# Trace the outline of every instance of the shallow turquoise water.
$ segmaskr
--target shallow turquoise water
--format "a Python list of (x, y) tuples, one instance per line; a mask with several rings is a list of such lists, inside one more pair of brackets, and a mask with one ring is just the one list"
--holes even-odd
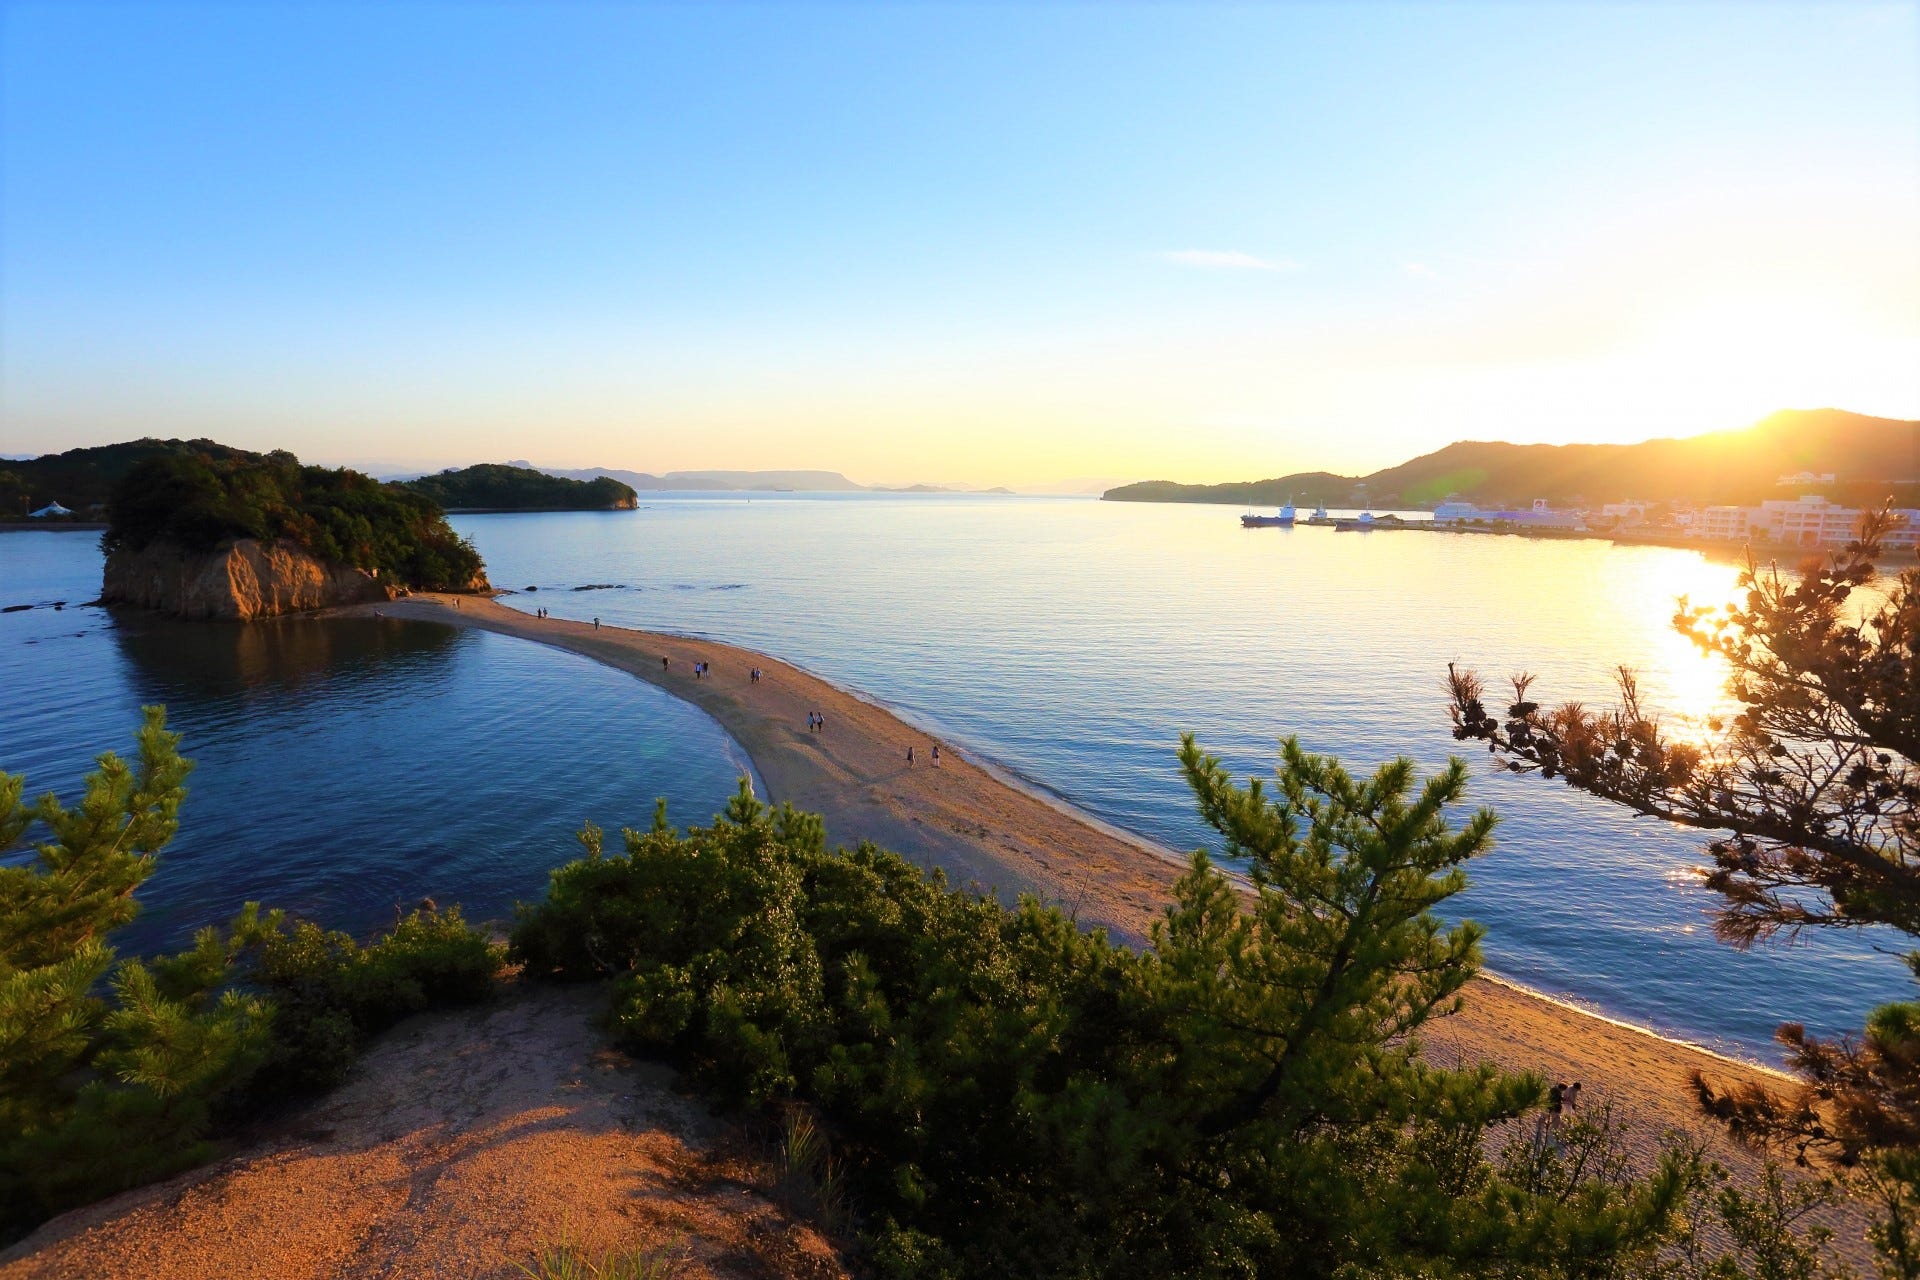
[[(1669, 629), (1677, 595), (1724, 599), (1736, 571), (1682, 550), (1410, 532), (1240, 529), (1237, 508), (964, 497), (766, 495), (686, 498), (648, 495), (640, 512), (460, 517), (500, 587), (543, 589), (506, 602), (567, 616), (724, 638), (766, 650), (861, 691), (1104, 819), (1182, 850), (1207, 843), (1173, 758), (1183, 729), (1243, 774), (1268, 774), (1284, 734), (1364, 769), (1403, 751), (1430, 767), (1453, 752), (1441, 686), (1449, 660), (1477, 666), (1490, 678), (1533, 669), (1546, 699), (1606, 699), (1616, 664), (1632, 664), (1658, 706), (1703, 715), (1719, 704), (1720, 672)], [(1856, 1027), (1869, 1006), (1907, 991), (1889, 936), (1816, 937), (1795, 948), (1738, 953), (1714, 941), (1692, 868), (1702, 861), (1697, 837), (1537, 780), (1495, 775), (1476, 755), (1471, 799), (1501, 813), (1498, 849), (1471, 869), (1473, 887), (1456, 905), (1490, 928), (1485, 947), (1491, 969), (1534, 987), (1676, 1035), (1770, 1057), (1772, 1027), (1788, 1017), (1828, 1031)]]
[(385, 923), (424, 896), (464, 904), (473, 918), (504, 918), (516, 900), (540, 896), (548, 869), (574, 854), (573, 832), (588, 818), (609, 829), (649, 823), (656, 796), (667, 795), (677, 822), (706, 822), (730, 796), (746, 758), (704, 713), (630, 677), (573, 655), (499, 637), (395, 620), (323, 623), (293, 620), (251, 626), (177, 623), (136, 612), (71, 607), (98, 594), (100, 560), (93, 537), (84, 533), (0, 534), (0, 604), (72, 602), (69, 607), (0, 614), (0, 769), (26, 775), (30, 795), (52, 788), (70, 800), (95, 754), (110, 749), (129, 755), (142, 704), (163, 703), (195, 767), (177, 838), (142, 893), (143, 915), (117, 940), (127, 952), (175, 945), (253, 898), (359, 933)]

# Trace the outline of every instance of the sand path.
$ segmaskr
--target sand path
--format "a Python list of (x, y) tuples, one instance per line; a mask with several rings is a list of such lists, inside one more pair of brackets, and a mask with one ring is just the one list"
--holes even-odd
[(672, 1087), (673, 1072), (611, 1050), (592, 1023), (603, 994), (585, 987), (529, 987), (511, 981), (500, 1001), (471, 1011), (416, 1017), (382, 1037), (339, 1089), (307, 1105), (228, 1159), (61, 1216), (0, 1257), (3, 1280), (204, 1280), (211, 1277), (287, 1280), (360, 1280), (365, 1277), (514, 1280), (542, 1249), (565, 1239), (591, 1251), (645, 1248), (686, 1280), (844, 1280), (847, 1273), (827, 1243), (768, 1200), (766, 1167), (734, 1130)]
[[(1181, 857), (1023, 790), (943, 744), (941, 768), (930, 766), (931, 737), (874, 704), (775, 658), (725, 643), (531, 615), (489, 600), (419, 595), (379, 607), (383, 614), (497, 632), (576, 652), (636, 675), (706, 710), (742, 745), (776, 800), (822, 815), (831, 841), (872, 840), (925, 866), (941, 868), (957, 883), (1011, 895), (1028, 892), (1132, 943), (1142, 942), (1185, 864)], [(1435, 1026), (1425, 1037), (1439, 1050), (1579, 1080), (1666, 1124), (1698, 1124), (1687, 1081), (1695, 1068), (1742, 1080), (1768, 1072), (1595, 1016), (1493, 979), (1475, 981), (1466, 1011)], [(824, 732), (808, 732), (809, 711), (826, 715)], [(710, 662), (711, 675), (695, 680), (693, 665)], [(748, 678), (754, 666), (764, 673), (758, 684)]]
[[(567, 1227), (595, 1242), (672, 1246), (689, 1276), (840, 1275), (823, 1243), (776, 1211), (724, 1154), (724, 1131), (665, 1085), (665, 1072), (612, 1055), (587, 1025), (581, 991), (519, 992), (500, 1008), (419, 1020), (383, 1039), (343, 1087), (231, 1159), (60, 1217), (0, 1258), (0, 1279), (85, 1275), (102, 1277), (507, 1275), (541, 1242)], [(822, 815), (836, 843), (870, 839), (971, 886), (1034, 894), (1136, 943), (1166, 904), (1180, 860), (1011, 785), (943, 745), (942, 768), (931, 768), (931, 739), (885, 710), (774, 658), (715, 642), (535, 617), (484, 599), (418, 596), (379, 607), (383, 614), (498, 632), (573, 651), (644, 678), (707, 711), (745, 748), (772, 796)], [(1724, 1163), (1751, 1173), (1755, 1159), (1701, 1124), (1688, 1088), (1691, 1071), (1755, 1080), (1765, 1073), (1484, 978), (1469, 986), (1465, 1008), (1422, 1032), (1430, 1055), (1443, 1063), (1489, 1061), (1585, 1082), (1585, 1106), (1613, 1105), (1627, 1118), (1630, 1150), (1647, 1163), (1670, 1128), (1701, 1130)], [(1824, 1215), (1845, 1255), (1865, 1262), (1862, 1214)], [(824, 732), (808, 732), (808, 711), (826, 715)], [(711, 677), (694, 680), (696, 661), (712, 663)]]

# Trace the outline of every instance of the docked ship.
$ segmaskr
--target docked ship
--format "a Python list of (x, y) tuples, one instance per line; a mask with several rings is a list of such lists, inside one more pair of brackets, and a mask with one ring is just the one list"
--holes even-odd
[(1274, 516), (1264, 516), (1249, 512), (1241, 516), (1242, 526), (1247, 528), (1262, 527), (1292, 527), (1296, 522), (1296, 509), (1290, 502), (1278, 510)]

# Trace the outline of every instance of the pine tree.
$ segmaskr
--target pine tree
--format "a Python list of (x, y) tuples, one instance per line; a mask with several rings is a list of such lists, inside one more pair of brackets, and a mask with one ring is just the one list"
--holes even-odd
[(50, 794), (27, 804), (22, 777), (0, 773), (0, 852), (11, 851), (42, 827), (30, 863), (0, 867), (0, 1240), (61, 1209), (192, 1166), (208, 1156), (215, 1119), (270, 1086), (275, 1092), (328, 1087), (342, 1078), (367, 1036), (411, 1012), (486, 998), (499, 964), (499, 949), (464, 921), (458, 908), (417, 910), (369, 945), (250, 903), (226, 929), (203, 928), (185, 952), (119, 961), (106, 935), (137, 916), (137, 892), (175, 832), (190, 766), (160, 707), (145, 708), (136, 765), (103, 754), (74, 808)]
[[(1891, 514), (1866, 519), (1856, 543), (1796, 576), (1750, 561), (1739, 582), (1745, 599), (1726, 608), (1700, 608), (1683, 599), (1673, 625), (1705, 651), (1725, 660), (1738, 715), (1677, 737), (1643, 703), (1631, 670), (1620, 670), (1618, 706), (1597, 712), (1574, 702), (1551, 709), (1532, 699), (1532, 676), (1515, 677), (1504, 716), (1488, 710), (1484, 683), (1471, 671), (1448, 670), (1455, 738), (1483, 740), (1505, 767), (1554, 779), (1648, 815), (1711, 832), (1707, 885), (1722, 896), (1714, 931), (1741, 948), (1809, 929), (1885, 926), (1920, 939), (1920, 570), (1908, 569), (1871, 589)], [(1859, 1038), (1823, 1039), (1790, 1022), (1777, 1032), (1805, 1086), (1795, 1091), (1724, 1087), (1696, 1076), (1703, 1105), (1743, 1135), (1786, 1148), (1803, 1163), (1823, 1159), (1860, 1171), (1882, 1209), (1875, 1239), (1888, 1275), (1920, 1277), (1920, 1000), (1875, 1009)], [(1920, 949), (1905, 960), (1920, 978)], [(1858, 607), (1861, 591), (1881, 600)]]
[[(137, 915), (135, 892), (156, 867), (158, 853), (173, 836), (191, 765), (178, 754), (178, 736), (166, 730), (163, 709), (150, 707), (138, 735), (138, 765), (103, 754), (76, 807), (67, 808), (52, 793), (26, 804), (23, 777), (0, 774), (0, 849), (16, 847), (38, 823), (46, 829), (28, 865), (0, 867), (0, 1225), (18, 1227), (52, 1210), (189, 1165), (203, 1157), (210, 1102), (258, 1064), (265, 1047), (270, 1008), (263, 999), (189, 977), (188, 967), (120, 963), (104, 936)], [(210, 933), (201, 946), (219, 945)]]

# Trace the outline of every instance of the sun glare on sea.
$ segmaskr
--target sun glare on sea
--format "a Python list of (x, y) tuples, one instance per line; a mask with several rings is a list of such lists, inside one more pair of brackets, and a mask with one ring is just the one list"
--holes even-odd
[(1637, 629), (1646, 637), (1646, 647), (1635, 669), (1646, 710), (1658, 716), (1670, 733), (1679, 738), (1705, 738), (1711, 734), (1709, 720), (1732, 714), (1737, 708), (1726, 692), (1727, 666), (1722, 658), (1706, 653), (1674, 628), (1673, 619), (1683, 598), (1694, 607), (1720, 607), (1733, 601), (1737, 591), (1738, 566), (1689, 555), (1666, 555), (1655, 557), (1621, 557), (1616, 602), (1639, 613)]

